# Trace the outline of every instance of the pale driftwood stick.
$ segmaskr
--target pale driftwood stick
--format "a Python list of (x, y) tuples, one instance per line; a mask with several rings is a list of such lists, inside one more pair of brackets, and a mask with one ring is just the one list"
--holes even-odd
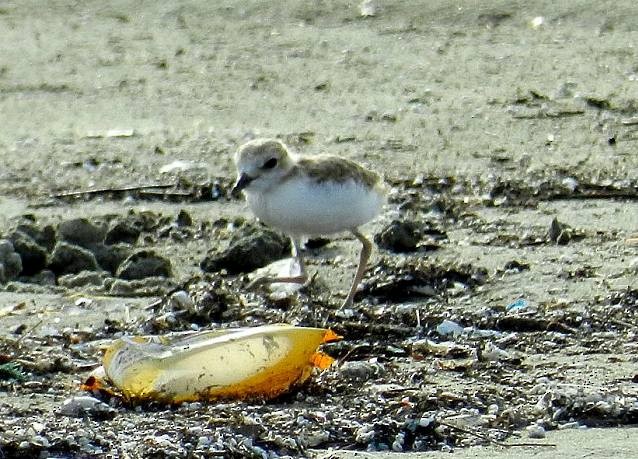
[(108, 188), (100, 188), (96, 189), (75, 191), (58, 193), (49, 196), (53, 198), (72, 197), (76, 196), (100, 194), (137, 191), (142, 191), (152, 189), (166, 189), (174, 187), (174, 183), (169, 184), (164, 184), (144, 185), (120, 187)]

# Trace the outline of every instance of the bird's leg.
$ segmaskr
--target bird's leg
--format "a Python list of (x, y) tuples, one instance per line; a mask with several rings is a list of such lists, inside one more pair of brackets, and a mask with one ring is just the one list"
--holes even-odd
[(359, 263), (357, 269), (353, 282), (348, 295), (341, 307), (344, 308), (352, 306), (358, 286), (362, 279), (366, 269), (368, 260), (369, 260), (372, 250), (372, 244), (364, 235), (360, 233), (358, 229), (355, 229), (350, 231), (362, 244), (362, 249), (360, 255)]
[(293, 262), (297, 264), (299, 268), (299, 274), (293, 276), (281, 277), (270, 277), (266, 276), (255, 279), (249, 283), (247, 288), (252, 289), (264, 285), (275, 283), (292, 283), (305, 284), (308, 278), (303, 257), (299, 249), (300, 241), (294, 238), (291, 238), (292, 246)]

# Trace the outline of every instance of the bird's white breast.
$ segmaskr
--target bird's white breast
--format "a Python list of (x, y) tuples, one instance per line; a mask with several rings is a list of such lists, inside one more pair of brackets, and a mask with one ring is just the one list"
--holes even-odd
[(371, 188), (353, 180), (349, 180), (340, 183), (328, 181), (318, 183), (307, 176), (286, 180), (264, 192), (257, 193), (246, 190), (247, 202), (256, 216), (265, 223), (293, 236), (312, 236), (334, 233), (353, 229), (369, 221), (379, 214), (385, 200), (383, 193), (379, 189)]

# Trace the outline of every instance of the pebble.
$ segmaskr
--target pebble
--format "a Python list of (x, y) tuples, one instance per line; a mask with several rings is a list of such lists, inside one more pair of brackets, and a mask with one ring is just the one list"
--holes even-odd
[(349, 361), (342, 364), (339, 370), (342, 379), (352, 382), (362, 382), (377, 377), (383, 372), (383, 368), (380, 364), (362, 361)]
[(194, 309), (195, 305), (192, 299), (188, 293), (183, 290), (179, 290), (181, 291), (174, 292), (171, 296), (169, 301), (173, 309), (184, 310), (190, 310)]
[(23, 223), (17, 226), (15, 232), (19, 232), (28, 236), (36, 242), (40, 246), (44, 248), (48, 253), (52, 250), (56, 242), (56, 232), (53, 226), (51, 225), (40, 226), (35, 223), (28, 222), (30, 223)]
[(68, 220), (60, 223), (58, 227), (58, 235), (60, 240), (64, 241), (87, 248), (96, 243), (99, 243), (104, 241), (107, 229), (105, 224), (96, 224), (91, 222), (85, 218), (75, 218), (77, 219)]
[(404, 450), (405, 438), (405, 433), (401, 432), (396, 435), (396, 436), (392, 444), (392, 450), (395, 452), (403, 452)]
[(16, 278), (21, 272), (23, 267), (20, 255), (15, 252), (12, 242), (6, 239), (0, 239), (0, 282), (5, 282)]
[(355, 433), (355, 442), (360, 443), (367, 443), (371, 442), (374, 438), (375, 434), (374, 428), (370, 425), (366, 425), (359, 428)]
[(143, 279), (149, 277), (172, 277), (172, 269), (170, 260), (158, 255), (154, 251), (148, 250), (140, 250), (127, 258), (119, 267), (116, 272), (116, 276), (122, 279), (129, 280)]
[(457, 336), (462, 334), (464, 330), (458, 323), (445, 319), (439, 324), (436, 328), (437, 333), (442, 336), (446, 336), (450, 335)]
[(108, 245), (108, 244), (99, 243), (91, 246), (91, 251), (95, 256), (100, 267), (108, 271), (114, 275), (118, 268), (131, 254), (133, 250), (129, 244), (121, 243)]
[(186, 210), (182, 209), (181, 209), (178, 214), (175, 220), (175, 224), (176, 223), (178, 227), (191, 226), (193, 225), (193, 220), (191, 216)]
[(63, 401), (62, 405), (59, 409), (60, 414), (71, 417), (82, 417), (86, 415), (97, 418), (106, 419), (114, 417), (116, 410), (105, 403), (92, 396), (74, 396)]
[(546, 437), (546, 432), (544, 428), (543, 427), (536, 424), (535, 424), (528, 426), (526, 429), (528, 437), (534, 439), (542, 439)]
[(45, 268), (47, 261), (47, 252), (45, 248), (40, 245), (29, 235), (21, 231), (16, 231), (11, 234), (10, 239), (13, 244), (15, 252), (19, 254), (22, 261), (22, 269), (21, 274), (27, 276), (33, 275), (41, 271)]
[(112, 223), (105, 235), (104, 244), (110, 245), (119, 243), (134, 244), (136, 243), (141, 233), (141, 231), (139, 227), (125, 220), (123, 221), (117, 221)]
[(78, 273), (85, 270), (89, 270), (93, 271), (98, 269), (98, 263), (93, 253), (82, 247), (65, 242), (58, 242), (54, 248), (49, 260), (48, 267), (52, 271), (57, 275), (61, 275), (73, 273)]
[(382, 248), (398, 253), (406, 253), (415, 251), (421, 239), (420, 229), (421, 225), (414, 221), (408, 220), (394, 220), (377, 234), (374, 237), (374, 241)]

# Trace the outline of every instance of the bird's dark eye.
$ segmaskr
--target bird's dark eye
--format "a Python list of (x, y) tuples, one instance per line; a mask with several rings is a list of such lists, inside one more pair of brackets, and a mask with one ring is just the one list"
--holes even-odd
[(277, 166), (278, 161), (277, 158), (272, 157), (263, 164), (262, 169), (272, 169)]

